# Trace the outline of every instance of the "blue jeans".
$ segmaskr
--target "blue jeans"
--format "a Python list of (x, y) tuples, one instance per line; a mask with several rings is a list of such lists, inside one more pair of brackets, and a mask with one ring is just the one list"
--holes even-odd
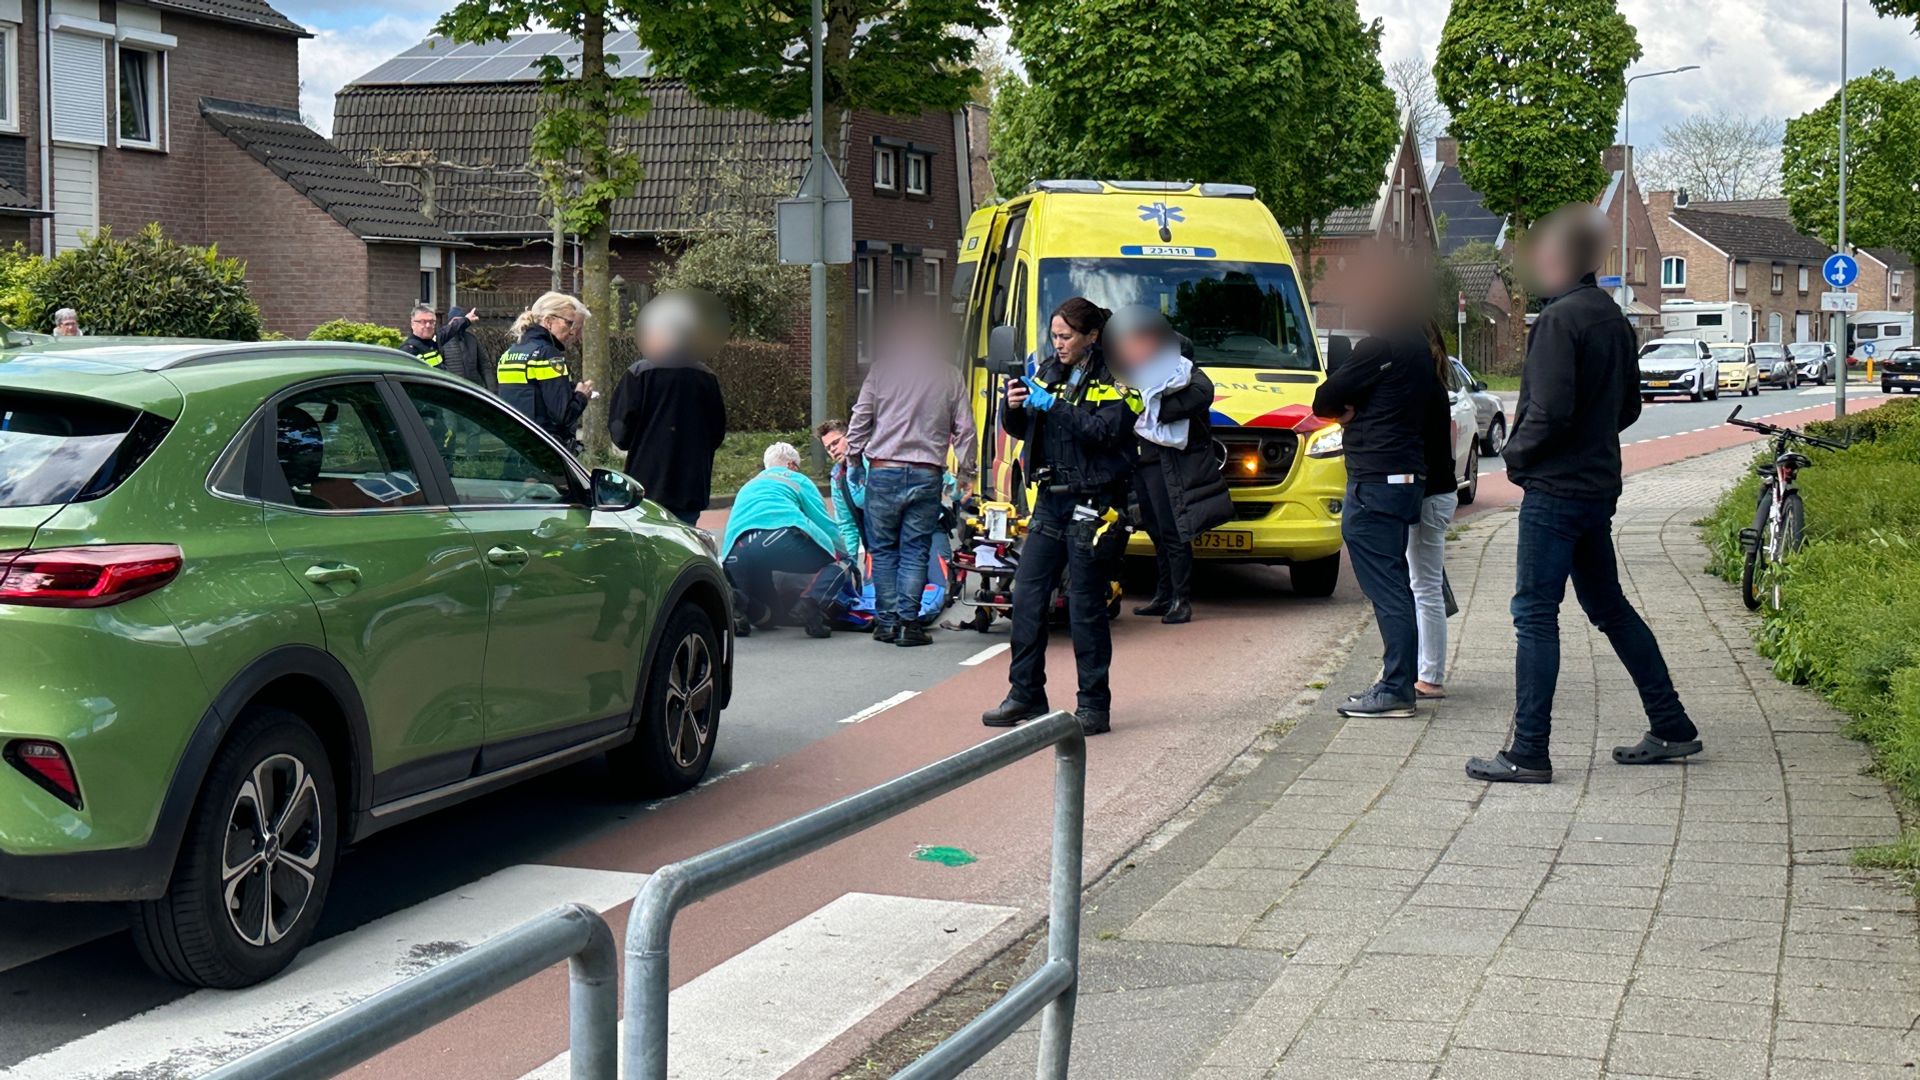
[(1413, 703), (1419, 636), (1407, 554), (1409, 530), (1420, 523), (1423, 494), (1422, 485), (1349, 481), (1341, 524), (1342, 535), (1356, 581), (1372, 604), (1383, 645), (1383, 671), (1380, 686), (1401, 701)]
[(752, 623), (761, 624), (788, 614), (780, 606), (774, 577), (776, 573), (797, 575), (812, 574), (815, 578), (802, 601), (818, 605), (828, 598), (819, 593), (827, 579), (817, 571), (834, 563), (833, 556), (825, 551), (800, 527), (789, 526), (767, 530), (749, 530), (741, 534), (724, 557), (723, 570), (737, 594), (736, 608)]
[(866, 542), (871, 555), (876, 624), (892, 626), (918, 622), (932, 539), (939, 528), (942, 479), (939, 469), (870, 468), (867, 475), (865, 512)]
[(1615, 501), (1568, 499), (1531, 491), (1524, 496), (1520, 512), (1515, 596), (1510, 604), (1518, 641), (1515, 668), (1516, 707), (1510, 756), (1533, 759), (1548, 758), (1552, 707), (1560, 664), (1559, 612), (1569, 578), (1586, 616), (1607, 638), (1637, 687), (1653, 735), (1674, 742), (1697, 738), (1697, 731), (1682, 706), (1654, 635), (1625, 597), (1620, 584), (1611, 533)]

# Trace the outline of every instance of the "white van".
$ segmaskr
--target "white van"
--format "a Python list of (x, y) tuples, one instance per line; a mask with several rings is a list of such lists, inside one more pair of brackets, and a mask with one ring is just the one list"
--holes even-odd
[(1661, 308), (1662, 331), (1665, 338), (1691, 338), (1708, 342), (1749, 343), (1754, 340), (1752, 308), (1750, 304), (1734, 302), (1705, 302), (1678, 299), (1666, 301)]
[(1862, 367), (1869, 357), (1883, 361), (1897, 348), (1914, 344), (1914, 313), (1887, 310), (1858, 312), (1850, 316), (1848, 320), (1854, 331), (1854, 345), (1852, 354), (1848, 359), (1849, 369)]

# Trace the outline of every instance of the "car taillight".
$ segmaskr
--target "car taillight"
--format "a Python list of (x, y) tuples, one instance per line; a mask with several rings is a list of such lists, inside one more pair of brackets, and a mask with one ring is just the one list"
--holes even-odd
[(182, 552), (176, 546), (162, 544), (124, 544), (33, 550), (0, 551), (0, 604), (77, 608), (111, 606), (154, 591), (173, 581), (183, 566)]
[(15, 740), (6, 747), (5, 757), (8, 762), (34, 782), (64, 803), (77, 810), (82, 804), (76, 776), (71, 763), (62, 747), (53, 742), (38, 740)]

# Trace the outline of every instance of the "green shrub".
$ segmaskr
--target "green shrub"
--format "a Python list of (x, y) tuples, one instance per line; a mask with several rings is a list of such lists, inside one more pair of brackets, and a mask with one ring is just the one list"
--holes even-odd
[(727, 405), (729, 428), (738, 431), (783, 431), (807, 428), (810, 411), (810, 384), (807, 371), (794, 363), (794, 351), (783, 343), (737, 340), (727, 343), (710, 363), (720, 381)]
[(1920, 400), (1903, 398), (1885, 402), (1876, 408), (1850, 413), (1842, 418), (1831, 420), (1817, 420), (1806, 425), (1806, 431), (1814, 436), (1844, 442), (1874, 441), (1882, 434), (1909, 428), (1920, 418)]
[(406, 338), (399, 330), (377, 324), (336, 319), (317, 326), (308, 336), (307, 340), (349, 342), (398, 348)]
[(116, 240), (105, 227), (80, 246), (48, 259), (35, 258), (17, 246), (0, 269), (0, 312), (9, 324), (21, 329), (51, 331), (53, 312), (65, 307), (76, 308), (81, 326), (90, 334), (257, 340), (262, 330), (259, 310), (247, 291), (245, 263), (218, 255), (217, 248), (180, 244), (163, 237), (158, 225), (152, 223), (128, 240)]

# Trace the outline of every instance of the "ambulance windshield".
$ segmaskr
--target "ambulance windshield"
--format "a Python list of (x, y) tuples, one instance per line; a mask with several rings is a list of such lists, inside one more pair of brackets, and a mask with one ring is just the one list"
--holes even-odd
[(1039, 310), (1049, 313), (1068, 297), (1083, 296), (1110, 310), (1132, 303), (1152, 306), (1166, 313), (1172, 325), (1194, 343), (1194, 360), (1202, 366), (1313, 371), (1320, 366), (1293, 269), (1282, 264), (1234, 262), (1203, 258), (1133, 258), (1060, 258), (1040, 260)]

